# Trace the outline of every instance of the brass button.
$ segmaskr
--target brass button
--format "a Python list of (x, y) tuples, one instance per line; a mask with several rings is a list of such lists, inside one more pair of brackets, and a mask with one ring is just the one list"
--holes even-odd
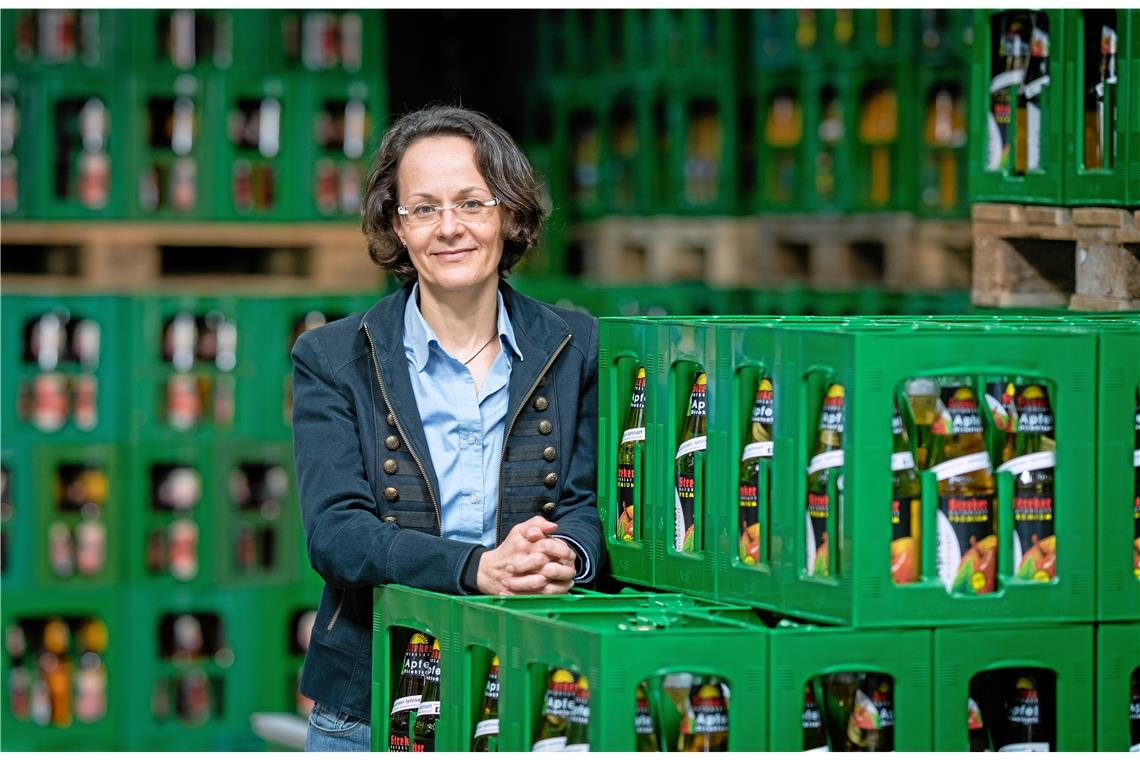
[(538, 425), (538, 431), (544, 435), (548, 435), (552, 432), (553, 428), (552, 423), (548, 420), (541, 420)]
[(553, 446), (549, 446), (544, 449), (542, 456), (544, 460), (548, 462), (554, 461), (556, 454), (556, 450)]
[(383, 468), (386, 474), (391, 475), (395, 475), (398, 471), (398, 464), (395, 459), (386, 459), (383, 464)]
[(382, 520), (383, 522), (393, 524), (398, 524), (396, 516), (389, 515), (383, 517)]
[(554, 487), (557, 482), (557, 474), (553, 472), (546, 474), (544, 479), (544, 483), (546, 487), (550, 488)]
[(555, 511), (556, 505), (552, 502), (546, 502), (541, 508), (542, 513), (549, 516)]
[(399, 497), (399, 493), (397, 488), (389, 486), (385, 488), (383, 492), (384, 498), (389, 502), (396, 502)]
[(399, 448), (400, 444), (400, 438), (396, 435), (388, 435), (385, 439), (385, 446), (390, 450), (395, 450)]
[(389, 412), (386, 417), (387, 424), (392, 427), (396, 427), (396, 419), (393, 412)]
[(533, 405), (535, 410), (542, 412), (548, 408), (549, 404), (548, 400), (543, 396), (538, 396), (535, 400)]

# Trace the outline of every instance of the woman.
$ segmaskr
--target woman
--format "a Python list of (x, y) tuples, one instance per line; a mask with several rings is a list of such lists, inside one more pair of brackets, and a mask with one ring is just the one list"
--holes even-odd
[(481, 114), (453, 107), (433, 107), (402, 116), (385, 135), (367, 184), (363, 226), (373, 261), (406, 282), (367, 311), (305, 333), (294, 345), (294, 445), (302, 511), (311, 565), (326, 581), (304, 667), (301, 691), (315, 702), (306, 745), (308, 750), (369, 750), (372, 586), (391, 582), (453, 594), (562, 593), (593, 578), (599, 563), (600, 527), (595, 505), (596, 451), (597, 330), (594, 318), (544, 305), (511, 290), (502, 280), (535, 240), (544, 214), (532, 168), (507, 133)]

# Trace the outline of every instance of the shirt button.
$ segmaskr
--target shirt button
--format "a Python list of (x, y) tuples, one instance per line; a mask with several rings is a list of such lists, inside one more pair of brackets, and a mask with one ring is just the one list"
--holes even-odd
[(469, 497), (469, 501), (473, 504), (478, 502), (479, 498), (476, 494), (471, 494)]
[(467, 439), (467, 443), (470, 445), (474, 445), (477, 441), (477, 437), (473, 434), (470, 434)]

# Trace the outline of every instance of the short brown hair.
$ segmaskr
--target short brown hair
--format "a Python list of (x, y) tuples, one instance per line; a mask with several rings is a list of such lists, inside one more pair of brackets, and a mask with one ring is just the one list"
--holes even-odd
[(409, 146), (420, 138), (451, 135), (468, 138), (474, 143), (476, 167), (509, 216), (504, 232), (504, 247), (499, 266), (500, 276), (506, 276), (528, 249), (537, 243), (542, 222), (547, 213), (542, 204), (540, 187), (528, 160), (508, 133), (482, 113), (458, 107), (435, 105), (402, 115), (386, 132), (373, 160), (362, 205), (363, 219), (362, 228), (367, 239), (369, 255), (374, 262), (403, 281), (415, 278), (416, 272), (409, 255), (395, 231), (393, 223), (397, 205), (396, 180), (399, 163)]

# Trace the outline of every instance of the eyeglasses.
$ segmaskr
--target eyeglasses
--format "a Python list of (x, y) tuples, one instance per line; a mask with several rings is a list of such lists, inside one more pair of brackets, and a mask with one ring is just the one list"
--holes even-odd
[(452, 209), (460, 220), (473, 222), (484, 221), (490, 214), (490, 208), (500, 204), (500, 200), (496, 197), (489, 200), (474, 198), (465, 199), (452, 204), (441, 205), (422, 203), (411, 206), (397, 206), (397, 212), (411, 227), (424, 227), (433, 225), (441, 221), (444, 209)]

